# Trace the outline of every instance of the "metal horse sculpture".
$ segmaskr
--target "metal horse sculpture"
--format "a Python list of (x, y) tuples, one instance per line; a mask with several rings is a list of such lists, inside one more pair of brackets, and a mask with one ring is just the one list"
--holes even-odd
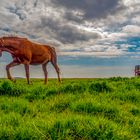
[(49, 46), (50, 45), (44, 45), (35, 43), (30, 41), (26, 38), (14, 37), (1, 37), (0, 40), (0, 56), (1, 56), (3, 51), (9, 52), (12, 55), (13, 61), (6, 66), (7, 76), (10, 80), (14, 81), (10, 73), (10, 68), (21, 64), (24, 64), (26, 73), (26, 76), (28, 84), (30, 84), (29, 75), (29, 65), (36, 65), (41, 64), (44, 72), (45, 78), (45, 84), (46, 84), (48, 79), (47, 75), (47, 71), (46, 66), (48, 63), (49, 62), (51, 62), (55, 69), (57, 73), (58, 77), (58, 81), (60, 82), (60, 73), (59, 68), (57, 64), (57, 58), (56, 53), (54, 48)]

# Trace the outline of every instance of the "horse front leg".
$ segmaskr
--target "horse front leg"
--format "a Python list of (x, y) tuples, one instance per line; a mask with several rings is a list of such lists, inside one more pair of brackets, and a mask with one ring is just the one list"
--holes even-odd
[(10, 68), (16, 66), (20, 64), (20, 63), (13, 61), (7, 65), (6, 68), (7, 75), (8, 79), (15, 82), (15, 79), (13, 79), (10, 73)]
[(27, 83), (30, 84), (30, 80), (29, 71), (29, 64), (24, 64), (25, 68), (26, 75), (27, 81)]

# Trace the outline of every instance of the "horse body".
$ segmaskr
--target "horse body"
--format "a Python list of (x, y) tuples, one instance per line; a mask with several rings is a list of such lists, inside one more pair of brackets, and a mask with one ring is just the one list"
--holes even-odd
[(54, 67), (56, 71), (58, 76), (58, 80), (60, 81), (59, 68), (57, 64), (57, 58), (56, 53), (54, 48), (49, 46), (50, 45), (45, 45), (39, 44), (32, 42), (25, 38), (13, 37), (2, 37), (4, 38), (0, 38), (0, 56), (2, 53), (2, 51), (6, 51), (10, 53), (12, 55), (13, 59), (13, 61), (9, 64), (6, 66), (7, 74), (8, 78), (12, 80), (14, 79), (11, 77), (10, 70), (11, 67), (21, 64), (24, 64), (26, 73), (26, 77), (27, 77), (28, 84), (30, 83), (29, 80), (29, 65), (37, 65), (41, 64), (44, 72), (45, 78), (45, 83), (47, 83), (47, 73), (46, 64), (47, 66), (48, 62), (51, 62)]

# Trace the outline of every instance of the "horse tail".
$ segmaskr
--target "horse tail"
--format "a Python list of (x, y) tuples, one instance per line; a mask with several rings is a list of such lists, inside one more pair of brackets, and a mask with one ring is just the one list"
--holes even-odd
[(46, 44), (46, 46), (48, 49), (51, 55), (51, 57), (50, 61), (54, 67), (57, 73), (58, 77), (58, 81), (61, 82), (60, 74), (60, 70), (57, 64), (57, 55), (54, 47), (48, 46)]
[(49, 47), (51, 46), (48, 47), (51, 55), (51, 57), (50, 61), (55, 68), (56, 68), (59, 73), (60, 73), (60, 70), (57, 64), (57, 56), (56, 51), (54, 47)]
[(56, 52), (54, 47), (49, 47), (51, 46), (48, 47), (51, 55), (51, 57), (50, 61), (54, 63), (57, 63), (57, 57)]

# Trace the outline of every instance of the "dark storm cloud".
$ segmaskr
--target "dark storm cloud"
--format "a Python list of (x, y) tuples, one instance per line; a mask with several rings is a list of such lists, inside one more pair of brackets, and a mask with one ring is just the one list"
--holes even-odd
[[(68, 9), (69, 10), (82, 10), (84, 13), (84, 18), (88, 19), (99, 18), (105, 18), (108, 14), (112, 14), (118, 11), (119, 10), (124, 8), (123, 4), (122, 4), (121, 0), (52, 0), (56, 5), (57, 6), (64, 7)], [(67, 9), (66, 12), (67, 14)]]
[(74, 15), (70, 10), (69, 11), (65, 11), (64, 18), (70, 21), (74, 21), (78, 23), (83, 23), (84, 21), (83, 22), (83, 17), (81, 16)]
[(55, 39), (56, 39), (62, 42), (63, 43), (72, 43), (70, 44), (75, 43), (81, 41), (89, 41), (91, 39), (97, 39), (101, 38), (100, 34), (99, 34), (95, 32), (90, 32), (88, 33), (79, 29), (72, 25), (67, 24), (69, 23), (64, 23), (64, 20), (62, 25), (62, 21), (55, 20), (51, 18), (42, 17), (41, 19), (41, 23), (40, 27), (46, 27), (46, 32), (50, 31), (51, 30), (54, 35)]

